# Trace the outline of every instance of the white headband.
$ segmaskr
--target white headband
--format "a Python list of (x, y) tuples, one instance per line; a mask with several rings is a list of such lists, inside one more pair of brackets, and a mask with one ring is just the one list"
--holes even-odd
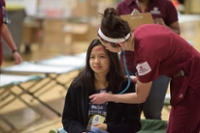
[(130, 36), (130, 33), (127, 34), (126, 37), (122, 38), (110, 38), (104, 35), (100, 28), (99, 27), (98, 33), (101, 38), (106, 41), (114, 43), (123, 42), (127, 40)]

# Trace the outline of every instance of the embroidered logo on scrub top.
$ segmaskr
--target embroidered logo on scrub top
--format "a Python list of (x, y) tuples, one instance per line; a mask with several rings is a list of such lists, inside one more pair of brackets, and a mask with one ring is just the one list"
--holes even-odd
[(161, 13), (158, 8), (159, 7), (154, 7), (153, 10), (150, 11), (151, 13), (156, 15), (160, 15)]
[(146, 62), (144, 62), (140, 64), (137, 64), (136, 68), (139, 76), (142, 76), (150, 72), (151, 70), (151, 69), (148, 63)]
[(136, 14), (140, 14), (140, 11), (135, 8), (134, 8), (131, 14), (132, 15)]

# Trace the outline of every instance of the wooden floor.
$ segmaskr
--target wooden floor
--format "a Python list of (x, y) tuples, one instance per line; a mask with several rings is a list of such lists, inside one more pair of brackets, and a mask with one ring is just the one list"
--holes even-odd
[[(9, 124), (5, 124), (5, 122), (1, 121), (0, 122), (0, 133), (48, 133), (48, 131), (52, 128), (58, 128), (62, 127), (61, 121), (61, 117), (60, 117), (38, 102), (30, 97), (25, 95), (25, 96), (21, 97), (26, 101), (31, 105), (32, 105), (32, 108), (28, 107), (22, 102), (20, 100), (16, 100), (11, 103), (0, 110), (0, 117), (2, 116), (9, 120), (15, 127), (17, 130), (13, 131)], [(28, 54), (22, 54), (24, 61), (31, 61), (44, 59), (53, 57), (57, 55), (63, 54), (67, 54), (63, 46), (53, 46), (49, 47), (45, 46), (42, 46), (38, 44), (33, 44), (31, 47), (32, 51)], [(57, 111), (61, 113), (63, 108), (64, 98), (67, 91), (62, 87), (58, 85), (56, 85), (49, 90), (45, 93), (40, 96), (40, 100), (41, 99)], [(74, 54), (85, 52), (89, 43), (90, 42), (79, 42), (75, 44), (74, 45), (72, 49), (72, 50)], [(65, 76), (60, 79), (62, 80), (64, 79), (69, 81), (68, 85), (69, 84), (73, 77), (77, 75), (78, 71), (75, 71), (67, 75), (62, 75)], [(3, 67), (14, 65), (13, 61), (8, 58), (5, 58), (3, 62)], [(162, 119), (164, 120), (168, 120), (169, 115), (169, 111), (164, 108), (163, 107), (162, 115)], [(11, 89), (16, 93), (20, 93), (20, 89), (15, 86)], [(28, 83), (22, 84), (25, 88), (31, 84), (32, 82)], [(41, 82), (38, 84), (42, 84), (45, 83), (45, 80)], [(48, 84), (49, 87), (52, 84)], [(0, 106), (2, 103), (1, 101)]]

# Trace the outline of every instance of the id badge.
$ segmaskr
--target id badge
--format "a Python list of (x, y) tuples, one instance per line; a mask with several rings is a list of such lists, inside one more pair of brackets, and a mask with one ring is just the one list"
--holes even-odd
[(90, 130), (94, 127), (96, 127), (93, 125), (98, 124), (104, 123), (105, 119), (105, 117), (97, 114), (98, 115), (93, 115), (90, 119), (88, 123), (87, 129)]

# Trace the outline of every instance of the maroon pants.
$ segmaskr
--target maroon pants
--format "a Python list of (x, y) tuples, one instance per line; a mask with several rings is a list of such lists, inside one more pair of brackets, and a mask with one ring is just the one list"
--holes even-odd
[(170, 114), (169, 122), (167, 130), (167, 133), (199, 133), (200, 131), (200, 99), (193, 89), (189, 88), (186, 93), (186, 95), (182, 101), (177, 104), (173, 106), (172, 106)]

